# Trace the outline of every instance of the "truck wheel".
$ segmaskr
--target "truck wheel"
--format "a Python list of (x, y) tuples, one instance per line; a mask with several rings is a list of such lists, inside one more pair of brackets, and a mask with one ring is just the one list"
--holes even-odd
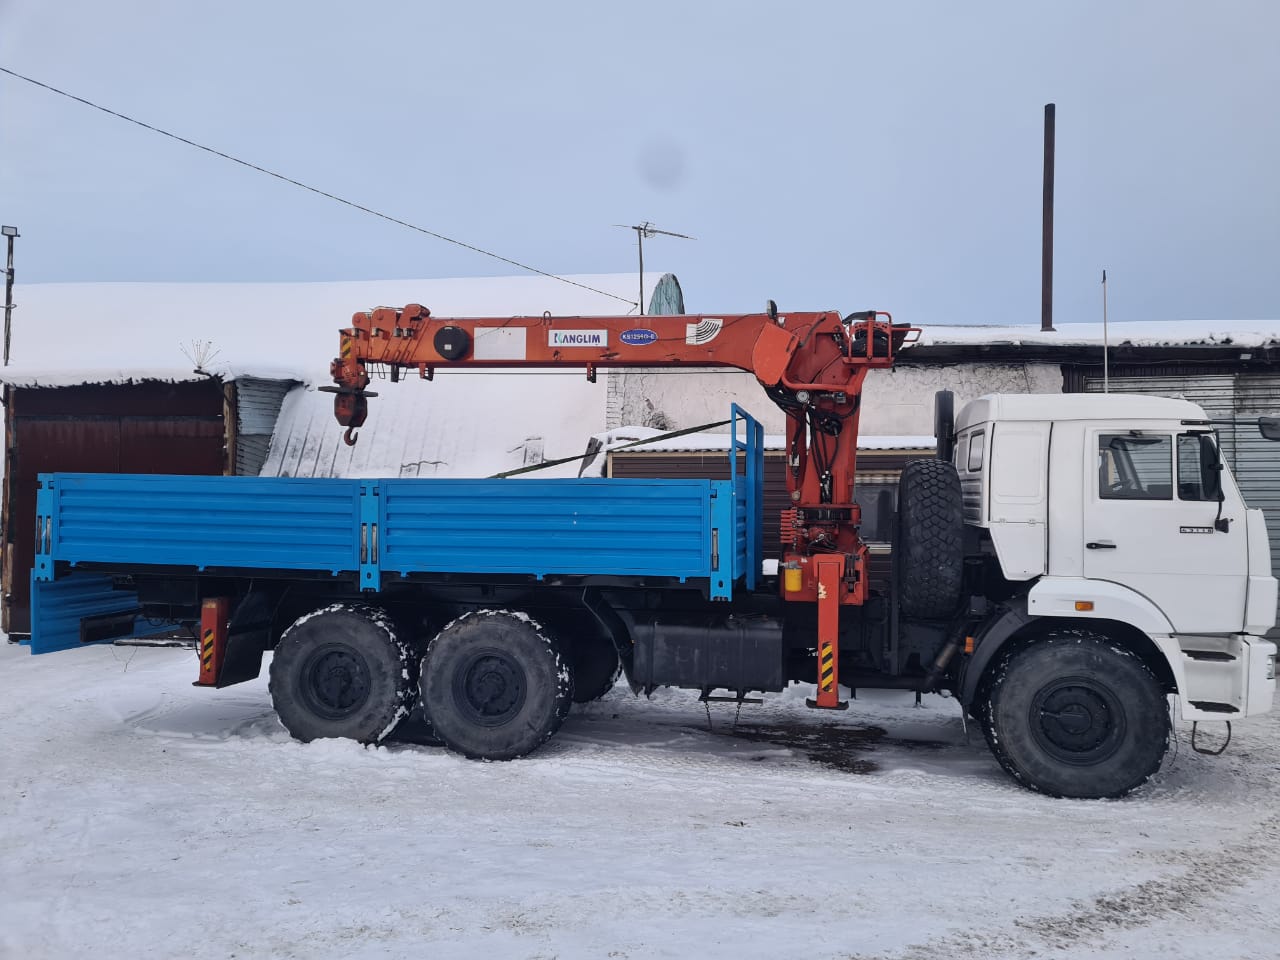
[(507, 760), (526, 755), (550, 738), (562, 725), (573, 699), (572, 673), (558, 643), (525, 615), (502, 610), (486, 610), (465, 614), (441, 630), (431, 642), (422, 661), (420, 688), (424, 709), (436, 734), (449, 749), (473, 759)]
[(1119, 797), (1144, 783), (1159, 767), (1170, 740), (1167, 698), (1157, 678), (1140, 659), (1105, 636), (1086, 630), (1063, 630), (1006, 654), (994, 667), (985, 704), (980, 711), (987, 742), (1001, 765), (1016, 779), (1035, 790), (1055, 796), (1081, 798)]
[(898, 526), (895, 557), (898, 573), (898, 596), (900, 609), (904, 616), (926, 619), (943, 619), (953, 614), (960, 603), (963, 571), (963, 508), (958, 474), (950, 463), (935, 459), (911, 461), (903, 469), (898, 488)]
[(304, 742), (322, 738), (349, 738), (365, 743), (376, 743), (388, 735), (412, 707), (414, 688), (414, 660), (407, 645), (397, 637), (393, 624), (384, 611), (362, 605), (340, 603), (300, 617), (285, 632), (276, 646), (270, 669), (269, 688), (277, 714), (292, 736)]
[(621, 663), (612, 642), (605, 638), (595, 638), (590, 640), (583, 640), (574, 644), (571, 657), (574, 690), (573, 703), (583, 704), (598, 700), (612, 689), (621, 672)]

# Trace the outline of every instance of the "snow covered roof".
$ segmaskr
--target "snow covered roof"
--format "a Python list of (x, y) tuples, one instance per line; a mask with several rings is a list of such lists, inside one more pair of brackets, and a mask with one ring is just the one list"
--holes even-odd
[[(16, 285), (11, 347), (12, 365), (0, 373), (0, 381), (17, 386), (61, 386), (85, 383), (198, 380), (205, 374), (195, 372), (196, 341), (208, 341), (211, 355), (201, 368), (225, 380), (248, 376), (322, 383), (339, 344), (337, 333), (355, 313), (382, 305), (426, 304), (437, 316), (505, 316), (542, 314), (626, 314), (627, 303), (542, 276), (480, 278), (296, 283), (69, 283)], [(567, 278), (630, 300), (636, 296), (635, 274), (577, 275)], [(663, 275), (657, 271), (646, 273), (646, 297)]]
[[(1111, 346), (1158, 347), (1231, 347), (1242, 348), (1280, 345), (1280, 320), (1238, 321), (1179, 320), (1114, 322), (1108, 325), (1106, 337)], [(1071, 346), (1101, 347), (1105, 341), (1102, 323), (1059, 323), (1054, 332), (1043, 332), (1038, 325), (923, 325), (918, 347), (973, 346), (989, 345), (1018, 346), (1032, 345), (1058, 347)]]
[[(397, 384), (375, 381), (366, 425), (358, 430), (356, 446), (347, 446), (333, 414), (333, 395), (299, 386), (286, 397), (261, 475), (308, 477), (486, 477), (528, 464), (581, 454), (605, 420), (606, 382), (591, 383), (581, 371), (567, 374), (528, 371), (491, 373), (443, 371), (430, 383), (411, 376)], [(577, 476), (577, 463), (557, 474), (537, 470), (522, 477)]]

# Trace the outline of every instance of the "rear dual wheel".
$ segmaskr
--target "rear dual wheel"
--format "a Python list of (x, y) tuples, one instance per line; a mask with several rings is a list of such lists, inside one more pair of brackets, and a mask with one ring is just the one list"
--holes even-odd
[(486, 610), (465, 614), (445, 627), (430, 643), (421, 665), (420, 694), (423, 708), (437, 737), (451, 750), (473, 759), (508, 760), (528, 754), (552, 736), (561, 726), (573, 701), (573, 672), (559, 642), (525, 614), (510, 611)]
[(573, 680), (573, 702), (579, 704), (589, 703), (599, 699), (611, 690), (621, 674), (621, 665), (616, 649), (608, 638), (597, 636), (579, 637), (574, 643), (569, 656)]
[(367, 744), (383, 740), (409, 711), (415, 694), (416, 664), (407, 644), (398, 635), (386, 611), (360, 604), (339, 603), (301, 617), (285, 631), (275, 649), (269, 676), (269, 688), (279, 719), (292, 736), (304, 742), (325, 738), (350, 738)]

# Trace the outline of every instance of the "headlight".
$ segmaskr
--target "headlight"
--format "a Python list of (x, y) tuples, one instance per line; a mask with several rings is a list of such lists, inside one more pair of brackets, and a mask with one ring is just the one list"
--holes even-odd
[(1276, 655), (1272, 654), (1267, 657), (1266, 679), (1274, 681), (1275, 677)]

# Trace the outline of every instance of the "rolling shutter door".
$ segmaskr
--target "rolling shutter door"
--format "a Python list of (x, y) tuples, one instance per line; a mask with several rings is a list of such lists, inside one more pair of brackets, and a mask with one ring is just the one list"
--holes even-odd
[(294, 383), (286, 380), (271, 380), (248, 377), (242, 377), (235, 381), (237, 425), (235, 474), (242, 476), (258, 476), (266, 459), (275, 427), (285, 396)]
[[(1232, 468), (1247, 505), (1262, 509), (1266, 519), (1270, 542), (1273, 574), (1280, 576), (1280, 443), (1264, 439), (1258, 431), (1258, 416), (1280, 413), (1280, 375), (1273, 374), (1265, 376), (1241, 376), (1237, 378), (1234, 424), (1234, 457)], [(1272, 639), (1280, 639), (1280, 624), (1268, 634)]]

